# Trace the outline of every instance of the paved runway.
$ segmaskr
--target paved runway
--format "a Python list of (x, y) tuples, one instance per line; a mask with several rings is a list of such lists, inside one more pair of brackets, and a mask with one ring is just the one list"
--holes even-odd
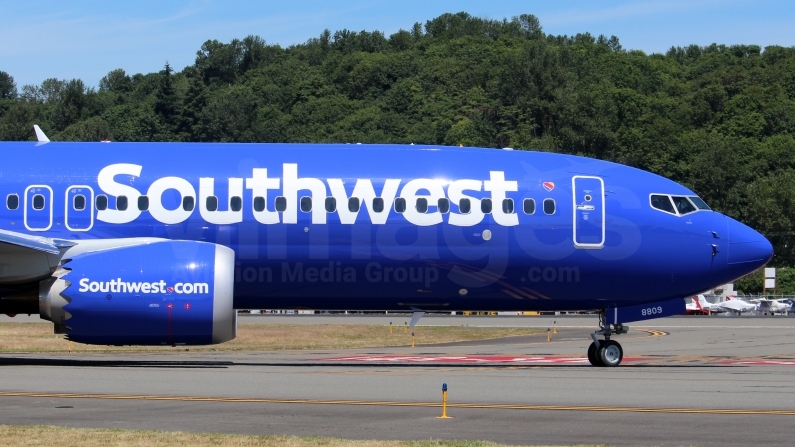
[[(583, 358), (595, 317), (557, 317), (561, 332), (549, 343), (545, 334), (484, 342), (398, 348), (269, 352), (205, 353), (178, 351), (171, 354), (106, 355), (102, 354), (0, 355), (0, 422), (11, 424), (45, 423), (72, 426), (136, 428), (244, 433), (318, 435), (360, 439), (485, 439), (514, 444), (701, 445), (792, 445), (795, 437), (795, 320), (782, 317), (756, 318), (670, 318), (635, 324), (628, 334), (615, 338), (624, 345), (626, 362), (617, 369), (591, 368)], [(547, 325), (546, 317), (425, 317), (420, 324), (519, 325)], [(241, 324), (279, 322), (387, 324), (389, 317), (358, 317), (249, 316), (241, 319)], [(438, 420), (442, 382), (450, 386), (451, 420)]]

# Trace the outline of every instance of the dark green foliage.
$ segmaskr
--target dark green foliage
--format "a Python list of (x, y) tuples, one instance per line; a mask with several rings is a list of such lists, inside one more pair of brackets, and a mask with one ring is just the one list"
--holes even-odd
[(164, 70), (160, 72), (160, 80), (158, 88), (155, 95), (156, 100), (154, 110), (157, 115), (162, 119), (164, 123), (171, 125), (175, 122), (177, 114), (177, 96), (172, 75), (173, 71), (168, 63), (165, 64)]
[(235, 39), (227, 45), (215, 40), (209, 40), (205, 42), (197, 53), (195, 67), (201, 74), (206, 84), (214, 86), (230, 85), (242, 74), (263, 64), (280, 52), (278, 47), (268, 47), (263, 39), (257, 36), (249, 36), (241, 40)]
[(58, 98), (52, 111), (51, 120), (52, 123), (58, 131), (64, 130), (69, 126), (82, 118), (86, 118), (83, 113), (87, 103), (86, 87), (81, 80), (74, 79), (64, 83), (58, 94)]
[(388, 36), (378, 31), (326, 30), (304, 44), (281, 48), (253, 35), (226, 43), (208, 39), (197, 52), (195, 64), (175, 73), (168, 65), (158, 73), (128, 75), (121, 68), (107, 73), (96, 92), (76, 80), (47, 79), (39, 86), (23, 86), (18, 95), (12, 77), (0, 71), (0, 140), (31, 139), (33, 122), (40, 124), (53, 140), (108, 138), (126, 141), (388, 142), (509, 147), (585, 155), (623, 163), (661, 174), (691, 187), (716, 209), (765, 232), (777, 247), (773, 264), (795, 266), (795, 90), (795, 48), (724, 45), (673, 47), (665, 55), (623, 50), (618, 38), (583, 33), (570, 36), (545, 35), (536, 16), (524, 15), (508, 20), (490, 20), (459, 13), (446, 14)]
[(13, 103), (7, 110), (0, 119), (0, 135), (3, 135), (7, 140), (14, 141), (24, 141), (36, 138), (32, 130), (32, 124), (36, 115), (34, 107), (25, 103)]
[(17, 88), (15, 83), (13, 77), (4, 71), (0, 71), (0, 100), (7, 99), (15, 99), (17, 95)]
[[(771, 295), (774, 294), (795, 295), (795, 268), (789, 267), (784, 267), (776, 269), (776, 289), (765, 289), (764, 292)], [(761, 294), (763, 291), (763, 276), (764, 270), (760, 269), (753, 273), (746, 276), (735, 282), (735, 291), (741, 292), (747, 294)]]
[(200, 126), (200, 118), (208, 101), (208, 90), (204, 83), (198, 74), (194, 73), (188, 79), (188, 88), (182, 101), (182, 107), (180, 108), (179, 125), (180, 140), (195, 141), (201, 141), (202, 130)]
[(123, 69), (116, 69), (111, 71), (99, 81), (99, 91), (104, 93), (104, 91), (117, 93), (118, 94), (126, 94), (132, 89), (132, 80)]

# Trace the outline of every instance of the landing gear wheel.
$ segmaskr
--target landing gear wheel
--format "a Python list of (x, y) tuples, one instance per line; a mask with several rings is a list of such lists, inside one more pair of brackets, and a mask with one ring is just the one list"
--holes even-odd
[(599, 367), (604, 366), (599, 358), (597, 353), (598, 349), (595, 343), (592, 342), (589, 347), (587, 353), (588, 359), (591, 365)]
[(612, 340), (606, 340), (602, 342), (601, 341), (597, 354), (598, 359), (602, 362), (602, 366), (613, 367), (618, 366), (621, 362), (623, 358), (623, 350), (620, 344)]

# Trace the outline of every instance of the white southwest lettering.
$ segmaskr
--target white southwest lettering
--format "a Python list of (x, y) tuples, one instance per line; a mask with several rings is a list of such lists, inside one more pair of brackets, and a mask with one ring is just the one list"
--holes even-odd
[(265, 208), (261, 211), (253, 210), (254, 217), (259, 223), (266, 224), (276, 224), (280, 222), (278, 212), (267, 210), (271, 202), (268, 196), (268, 190), (280, 188), (280, 178), (268, 178), (267, 169), (253, 168), (252, 177), (246, 179), (246, 188), (252, 190), (252, 197), (262, 197), (265, 202)]
[[(399, 179), (387, 179), (385, 181), (381, 196), (377, 196), (374, 188), (370, 179), (357, 179), (350, 197), (346, 194), (343, 179), (327, 179), (331, 193), (337, 203), (337, 211), (341, 224), (354, 224), (359, 211), (353, 212), (348, 209), (348, 201), (351, 196), (361, 199), (361, 206), (367, 208), (371, 223), (376, 224), (385, 224), (388, 216), (392, 208), (401, 180)], [(372, 201), (377, 197), (384, 199), (384, 208), (382, 212), (375, 212), (372, 208)]]
[(482, 187), (482, 182), (477, 180), (464, 180), (453, 181), (448, 187), (448, 194), (450, 201), (454, 204), (459, 204), (462, 199), (469, 199), (471, 206), (470, 212), (466, 214), (458, 213), (451, 213), (448, 220), (448, 223), (455, 226), (471, 226), (476, 225), (483, 220), (484, 214), (481, 209), (480, 199), (467, 195), (463, 194), (464, 191), (481, 191)]
[[(405, 199), (407, 203), (407, 207), (404, 214), (405, 218), (411, 223), (420, 226), (426, 226), (435, 225), (441, 223), (443, 219), (441, 213), (437, 211), (432, 212), (420, 213), (416, 208), (416, 202), (418, 198), (427, 198), (429, 209), (437, 207), (438, 200), (445, 197), (444, 190), (440, 182), (432, 179), (415, 179), (408, 182), (401, 191), (401, 197)], [(417, 194), (422, 190), (426, 190), (429, 194)]]
[(175, 224), (183, 222), (189, 218), (193, 210), (184, 210), (181, 204), (172, 210), (166, 209), (162, 203), (162, 196), (164, 192), (170, 189), (175, 189), (180, 195), (181, 202), (186, 197), (196, 197), (195, 189), (187, 180), (177, 177), (165, 177), (155, 180), (150, 186), (147, 195), (149, 198), (149, 213), (157, 220), (166, 224)]
[(104, 222), (116, 224), (123, 224), (131, 222), (137, 218), (141, 213), (138, 209), (137, 202), (140, 192), (131, 186), (116, 182), (115, 176), (120, 175), (128, 175), (132, 177), (139, 177), (143, 166), (131, 164), (115, 164), (103, 168), (98, 175), (97, 179), (99, 188), (109, 195), (116, 197), (125, 195), (128, 199), (128, 206), (126, 210), (122, 211), (115, 209), (108, 208), (104, 210), (99, 210), (97, 214), (97, 219)]
[(308, 190), (311, 192), (312, 204), (312, 224), (326, 224), (326, 212), (323, 206), (323, 203), (327, 195), (325, 184), (320, 179), (312, 178), (298, 178), (298, 165), (285, 163), (283, 166), (283, 196), (286, 198), (287, 206), (285, 210), (282, 214), (283, 223), (290, 224), (297, 224), (298, 192), (302, 190)]
[(214, 189), (214, 178), (200, 178), (199, 195), (199, 201), (198, 205), (202, 218), (209, 223), (220, 225), (238, 223), (242, 222), (243, 218), (242, 208), (237, 211), (231, 210), (229, 204), (232, 197), (243, 197), (243, 178), (228, 178), (228, 195), (226, 196), (227, 210), (219, 210), (222, 208), (220, 198), (218, 210), (213, 211), (209, 211), (206, 206), (208, 197), (212, 196), (216, 196)]
[[(250, 178), (228, 178), (227, 204), (232, 197), (244, 197), (244, 188), (251, 191), (251, 196), (244, 205), (250, 207), (257, 222), (264, 224), (297, 224), (300, 198), (306, 195), (312, 198), (311, 220), (313, 224), (326, 224), (328, 214), (325, 209), (325, 199), (329, 194), (336, 199), (338, 217), (342, 224), (355, 224), (359, 212), (348, 209), (349, 198), (354, 197), (360, 199), (360, 206), (367, 209), (369, 220), (372, 224), (383, 225), (393, 211), (395, 197), (406, 199), (406, 209), (403, 215), (408, 222), (420, 226), (438, 225), (444, 221), (444, 216), (437, 209), (438, 200), (448, 197), (452, 205), (447, 220), (448, 224), (458, 226), (474, 226), (484, 220), (480, 199), (464, 192), (489, 192), (492, 202), (492, 216), (499, 226), (518, 226), (518, 214), (504, 213), (502, 204), (510, 192), (518, 192), (518, 182), (505, 179), (504, 171), (489, 171), (489, 180), (460, 179), (449, 182), (445, 192), (447, 182), (435, 179), (412, 179), (405, 184), (398, 195), (402, 179), (384, 179), (380, 196), (376, 193), (372, 179), (363, 178), (357, 179), (349, 197), (342, 178), (321, 179), (310, 177), (299, 178), (298, 164), (285, 162), (282, 166), (282, 179), (268, 176), (268, 169), (254, 168)], [(141, 176), (142, 166), (130, 164), (114, 164), (103, 168), (98, 175), (98, 185), (103, 192), (112, 196), (126, 195), (130, 203), (126, 211), (108, 209), (98, 211), (97, 219), (104, 222), (121, 224), (133, 221), (141, 214), (136, 204), (141, 193), (133, 187), (115, 181), (115, 175)], [(177, 190), (182, 200), (187, 197), (197, 198), (194, 186), (187, 180), (177, 177), (163, 177), (153, 181), (147, 192), (150, 216), (163, 224), (176, 224), (186, 221), (194, 212), (179, 206), (172, 210), (166, 209), (162, 202), (162, 195), (169, 189)], [(211, 224), (223, 225), (243, 222), (243, 210), (234, 211), (219, 204), (219, 210), (209, 211), (206, 206), (207, 196), (225, 196), (215, 193), (215, 178), (201, 177), (199, 181), (198, 207), (202, 219)], [(273, 209), (273, 199), (279, 195), (286, 197), (287, 207), (281, 214)], [(428, 199), (429, 212), (421, 213), (415, 208), (418, 197)], [(465, 214), (457, 210), (461, 199), (469, 199), (471, 206), (470, 212)], [(265, 200), (265, 209), (258, 211), (253, 209), (253, 199), (259, 197)], [(371, 208), (375, 198), (384, 199), (384, 209), (379, 213)], [(268, 192), (280, 189), (282, 185), (282, 194)], [(139, 282), (138, 290), (143, 290)]]
[(518, 225), (518, 215), (514, 213), (510, 214), (504, 213), (502, 204), (507, 197), (506, 192), (514, 192), (518, 191), (518, 185), (516, 181), (506, 181), (503, 171), (490, 171), (490, 180), (484, 182), (484, 191), (490, 191), (493, 205), (492, 214), (494, 219), (497, 224), (505, 226), (513, 226)]
[[(152, 282), (125, 282), (120, 278), (107, 281), (92, 281), (88, 278), (82, 278), (79, 282), (79, 287), (78, 291), (82, 293), (87, 292), (115, 293), (148, 294), (164, 294), (169, 293), (167, 283), (163, 280)], [(180, 283), (174, 284), (173, 291), (178, 294), (209, 294), (209, 283)]]

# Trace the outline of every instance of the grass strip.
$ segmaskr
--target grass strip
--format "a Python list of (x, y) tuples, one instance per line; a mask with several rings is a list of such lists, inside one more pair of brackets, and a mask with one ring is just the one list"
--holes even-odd
[[(240, 324), (238, 328), (238, 334), (235, 340), (217, 345), (184, 347), (112, 346), (71, 343), (72, 352), (153, 352), (173, 350), (208, 351), (257, 351), (366, 348), (405, 346), (411, 346), (411, 332), (415, 332), (415, 341), (417, 345), (479, 340), (537, 334), (545, 330), (538, 328), (490, 328), (459, 326), (418, 326), (406, 332), (402, 326), (396, 326), (390, 335), (388, 326), (376, 325), (353, 325), (259, 324)], [(39, 323), (0, 323), (0, 352), (69, 352), (69, 343), (63, 335), (54, 335), (52, 325)]]
[(113, 429), (74, 428), (38, 425), (20, 426), (0, 425), (0, 438), (6, 447), (21, 447), (46, 445), (91, 447), (108, 446), (149, 447), (189, 446), (196, 447), (212, 446), (229, 447), (251, 446), (277, 447), (500, 447), (505, 445), (484, 441), (455, 441), (433, 440), (410, 441), (352, 440), (322, 437), (273, 436), (253, 435), (239, 435), (212, 433), (195, 433)]

